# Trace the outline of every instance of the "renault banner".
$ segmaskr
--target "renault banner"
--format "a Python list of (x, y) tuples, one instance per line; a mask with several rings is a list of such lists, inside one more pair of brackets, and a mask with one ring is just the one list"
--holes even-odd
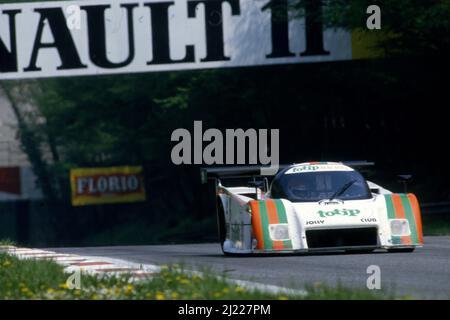
[[(247, 66), (331, 61), (352, 59), (352, 33), (339, 29), (325, 29), (314, 19), (291, 17), (287, 0), (136, 0), (93, 0), (89, 1), (58, 1), (0, 4), (0, 79), (10, 79), (143, 72)], [(313, 16), (321, 13), (320, 0), (305, 8)]]

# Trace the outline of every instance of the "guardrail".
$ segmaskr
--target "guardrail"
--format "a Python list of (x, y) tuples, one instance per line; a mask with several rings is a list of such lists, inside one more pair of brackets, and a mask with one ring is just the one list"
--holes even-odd
[(435, 203), (427, 203), (421, 204), (421, 209), (424, 214), (449, 214), (450, 216), (450, 202), (439, 202)]

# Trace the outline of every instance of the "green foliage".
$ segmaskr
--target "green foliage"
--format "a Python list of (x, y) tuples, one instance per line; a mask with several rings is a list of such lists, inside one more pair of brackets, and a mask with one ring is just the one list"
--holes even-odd
[[(420, 131), (412, 131), (407, 128), (438, 121), (431, 115), (439, 110), (439, 105), (431, 104), (426, 115), (410, 106), (425, 104), (445, 92), (439, 88), (445, 85), (435, 76), (442, 66), (435, 64), (422, 65), (415, 63), (414, 67), (407, 61), (381, 61), (374, 61), (198, 71), (190, 72), (139, 74), (102, 77), (65, 78), (40, 81), (41, 93), (37, 98), (39, 111), (47, 121), (34, 127), (46, 133), (57, 152), (59, 159), (52, 164), (53, 174), (68, 179), (68, 168), (78, 166), (103, 166), (121, 164), (170, 163), (171, 133), (176, 128), (192, 128), (193, 120), (202, 120), (204, 128), (281, 128), (281, 160), (285, 162), (316, 158), (341, 160), (346, 157), (369, 158), (380, 163), (379, 170), (409, 170), (416, 174), (415, 188), (423, 182), (423, 192), (418, 193), (422, 201), (432, 186), (438, 199), (446, 198), (446, 188), (437, 188), (438, 184), (429, 179), (431, 168), (420, 168), (421, 159), (426, 160), (432, 150), (429, 144), (424, 144)], [(399, 145), (383, 142), (407, 132), (410, 138)], [(332, 129), (330, 122), (345, 119), (345, 130)], [(441, 126), (436, 125), (429, 136), (438, 136)], [(303, 148), (290, 148), (291, 142)], [(395, 176), (389, 176), (386, 181), (395, 181)], [(340, 139), (334, 132), (343, 133)], [(400, 186), (392, 185), (393, 191)], [(427, 170), (419, 176), (420, 170)], [(354, 145), (362, 146), (355, 150)]]
[(0, 247), (3, 246), (14, 246), (15, 244), (15, 242), (11, 240), (7, 239), (0, 239)]
[[(176, 95), (181, 90), (171, 85), (175, 76), (168, 74), (162, 74), (157, 76), (139, 75), (127, 75), (112, 77), (62, 79), (45, 81), (42, 85), (42, 94), (38, 99), (40, 110), (46, 120), (46, 129), (49, 136), (53, 137), (53, 142), (64, 156), (65, 167), (69, 167), (73, 164), (84, 165), (127, 163), (132, 164), (141, 163), (141, 161), (154, 159), (154, 154), (161, 141), (161, 136), (165, 129), (162, 119), (176, 119), (177, 108), (185, 108), (182, 104), (178, 107), (181, 98)], [(162, 92), (175, 97), (173, 102), (159, 103), (159, 97)]]
[(192, 273), (177, 265), (163, 266), (160, 272), (154, 274), (140, 281), (130, 282), (130, 275), (104, 277), (81, 274), (81, 290), (71, 290), (67, 288), (66, 281), (68, 274), (63, 273), (63, 268), (52, 261), (36, 260), (22, 260), (0, 252), (0, 299), (106, 299), (136, 299), (140, 300), (193, 299), (313, 299), (384, 299), (393, 297), (364, 290), (355, 290), (341, 287), (334, 289), (318, 284), (308, 287), (308, 295), (304, 295), (285, 293), (269, 293), (254, 289), (245, 288), (239, 285), (231, 283), (225, 276), (218, 276), (206, 270), (200, 273)]
[(305, 298), (307, 300), (363, 300), (386, 299), (407, 299), (410, 298), (405, 296), (397, 297), (394, 294), (385, 292), (386, 291), (377, 292), (361, 289), (348, 288), (339, 283), (336, 287), (331, 287), (319, 282), (312, 285), (307, 285), (305, 288), (308, 294)]
[[(322, 20), (327, 28), (343, 28), (349, 30), (366, 29), (366, 20), (369, 16), (365, 10), (371, 5), (378, 5), (381, 10), (381, 31), (366, 31), (370, 33), (380, 32), (386, 36), (378, 45), (385, 50), (389, 56), (444, 56), (450, 54), (450, 0), (431, 1), (427, 0), (398, 0), (394, 1), (386, 0), (322, 0), (323, 6), (322, 13)], [(301, 17), (305, 15), (305, 6), (310, 0), (295, 0), (291, 5), (294, 16)]]
[(36, 292), (43, 291), (49, 288), (54, 288), (58, 287), (58, 284), (65, 282), (66, 276), (61, 270), (61, 267), (50, 261), (37, 261), (35, 260), (21, 261), (16, 258), (0, 252), (0, 299), (13, 299), (30, 298), (34, 297)]

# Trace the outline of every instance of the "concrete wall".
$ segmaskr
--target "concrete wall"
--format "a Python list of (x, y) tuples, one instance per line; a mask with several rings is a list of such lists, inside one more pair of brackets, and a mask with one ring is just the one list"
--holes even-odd
[(16, 117), (7, 98), (0, 89), (0, 166), (28, 166), (30, 165), (26, 154), (21, 150), (17, 129), (18, 125)]
[(36, 184), (36, 178), (32, 170), (27, 155), (21, 150), (18, 132), (18, 125), (16, 117), (8, 100), (0, 89), (0, 170), (3, 168), (16, 167), (20, 167), (20, 173), (17, 178), (20, 179), (20, 194), (5, 192), (5, 190), (0, 190), (0, 201), (12, 200), (42, 199), (42, 192)]

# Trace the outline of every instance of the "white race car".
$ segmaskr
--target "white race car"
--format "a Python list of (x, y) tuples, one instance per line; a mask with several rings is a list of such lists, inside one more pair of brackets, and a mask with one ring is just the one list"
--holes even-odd
[[(365, 163), (355, 165), (332, 162), (309, 162), (287, 166), (281, 169), (272, 180), (269, 187), (268, 179), (259, 175), (260, 167), (230, 167), (202, 169), (202, 179), (213, 178), (216, 183), (218, 226), (220, 243), (225, 254), (290, 253), (335, 250), (370, 252), (376, 249), (411, 252), (417, 247), (423, 245), (423, 238), (420, 207), (414, 194), (395, 194), (365, 179), (360, 173), (352, 168)], [(223, 186), (223, 181), (233, 178), (241, 179), (250, 177), (254, 179), (245, 186)]]

